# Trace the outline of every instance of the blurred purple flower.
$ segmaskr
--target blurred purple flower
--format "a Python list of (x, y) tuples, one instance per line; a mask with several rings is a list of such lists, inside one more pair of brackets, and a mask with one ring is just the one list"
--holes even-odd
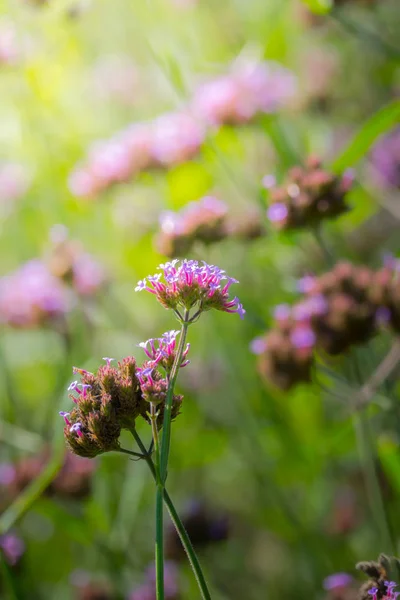
[(387, 187), (400, 187), (400, 126), (389, 133), (380, 137), (374, 146), (371, 153), (371, 162), (373, 169), (373, 176), (378, 184)]
[(265, 352), (267, 348), (267, 343), (264, 337), (255, 337), (250, 343), (250, 350), (253, 354), (258, 355), (259, 355)]
[(316, 341), (316, 337), (314, 333), (310, 327), (303, 325), (295, 328), (292, 332), (290, 336), (290, 340), (294, 347), (300, 349), (304, 349), (313, 347)]
[(287, 206), (283, 203), (273, 203), (267, 210), (267, 218), (273, 223), (284, 223), (287, 218), (288, 214), (288, 210)]
[(25, 551), (25, 545), (21, 538), (20, 538), (13, 533), (8, 533), (0, 537), (0, 546), (4, 554), (6, 560), (11, 566), (15, 566)]
[(10, 463), (0, 463), (0, 486), (5, 486), (5, 487), (12, 483), (15, 477), (16, 472), (15, 471), (15, 467)]
[(329, 576), (324, 579), (323, 584), (324, 589), (328, 591), (343, 587), (349, 586), (353, 581), (353, 577), (348, 574), (343, 572), (339, 572)]

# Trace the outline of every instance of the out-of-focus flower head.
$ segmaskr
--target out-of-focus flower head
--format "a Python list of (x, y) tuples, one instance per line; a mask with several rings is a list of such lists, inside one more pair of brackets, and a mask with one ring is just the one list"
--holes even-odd
[(186, 254), (193, 244), (197, 241), (208, 244), (221, 240), (226, 236), (226, 217), (228, 209), (225, 203), (213, 196), (208, 195), (197, 201), (188, 204), (178, 212), (167, 211), (161, 214), (160, 219), (160, 230), (156, 242), (159, 251), (170, 258), (177, 256)]
[(106, 281), (105, 271), (101, 264), (90, 254), (84, 251), (83, 246), (75, 240), (69, 239), (67, 228), (62, 225), (56, 225), (51, 229), (50, 234), (52, 245), (51, 250), (47, 258), (47, 263), (52, 274), (70, 284), (77, 293), (82, 296), (91, 296), (95, 294), (103, 287)]
[(87, 158), (84, 162), (76, 166), (70, 174), (68, 182), (70, 191), (76, 196), (92, 198), (114, 184), (127, 181), (139, 173), (154, 168), (168, 168), (181, 163), (189, 161), (197, 155), (204, 140), (205, 132), (204, 126), (185, 109), (180, 112), (168, 113), (160, 116), (152, 121), (132, 124), (109, 139), (93, 143), (89, 150)]
[(166, 167), (185, 162), (190, 160), (197, 155), (204, 140), (204, 129), (196, 119), (188, 113), (182, 112), (164, 114), (156, 119), (152, 125), (151, 154), (156, 164)]
[(316, 225), (326, 218), (336, 217), (349, 209), (346, 203), (346, 195), (352, 185), (352, 177), (349, 172), (341, 176), (336, 176), (324, 170), (319, 160), (314, 158), (309, 158), (305, 167), (295, 167), (290, 170), (286, 180), (282, 186), (275, 186), (271, 183), (268, 188), (269, 207), (267, 211), (267, 217), (275, 229), (282, 230), (305, 227), (311, 227)]
[(74, 598), (77, 600), (117, 600), (117, 595), (112, 590), (111, 586), (106, 582), (101, 582), (93, 578), (91, 574), (83, 570), (77, 569), (70, 574), (70, 581), (75, 589), (75, 593)]
[(206, 310), (215, 309), (230, 313), (238, 313), (240, 317), (244, 317), (245, 312), (237, 297), (230, 299), (229, 294), (229, 287), (238, 281), (226, 275), (225, 271), (213, 265), (185, 259), (181, 261), (175, 259), (158, 267), (162, 272), (143, 280), (139, 282), (135, 289), (137, 291), (145, 290), (155, 295), (157, 299), (165, 308), (174, 310), (179, 315), (179, 309), (183, 308), (187, 310), (196, 308), (196, 315)]
[[(96, 462), (67, 453), (66, 453), (63, 464), (57, 475), (46, 489), (44, 493), (51, 496), (53, 495), (62, 498), (83, 498), (89, 495), (91, 488), (91, 482), (93, 473), (96, 467)], [(30, 483), (36, 479), (45, 468), (50, 458), (50, 451), (46, 449), (33, 456), (25, 457), (12, 464), (4, 465), (4, 468), (8, 467), (7, 479), (3, 479), (3, 487), (8, 501), (15, 499)]]
[(381, 136), (372, 149), (370, 157), (371, 161), (372, 176), (378, 185), (385, 187), (389, 187), (400, 188), (400, 125), (388, 134)]
[(272, 62), (263, 62), (252, 58), (238, 57), (233, 63), (228, 73), (210, 80), (202, 84), (195, 92), (192, 105), (194, 113), (208, 124), (217, 126), (225, 124), (231, 124), (236, 125), (251, 122), (259, 113), (271, 113), (286, 105), (294, 95), (296, 90), (296, 81), (294, 75), (282, 66)]
[(0, 536), (0, 548), (3, 554), (5, 559), (10, 566), (16, 566), (21, 558), (25, 551), (25, 545), (22, 539), (15, 534), (11, 532), (4, 535)]
[(48, 322), (64, 315), (70, 309), (70, 298), (68, 291), (59, 279), (51, 274), (46, 266), (42, 261), (35, 259), (26, 263), (10, 275), (4, 276), (0, 279), (0, 322), (17, 327), (34, 327)]
[(14, 24), (10, 21), (6, 20), (2, 20), (0, 23), (0, 65), (9, 65), (7, 66), (15, 65), (19, 60), (21, 53), (21, 49), (18, 41), (17, 34)]

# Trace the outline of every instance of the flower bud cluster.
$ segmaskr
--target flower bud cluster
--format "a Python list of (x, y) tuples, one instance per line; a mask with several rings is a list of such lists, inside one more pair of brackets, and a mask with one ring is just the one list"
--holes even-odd
[(174, 256), (183, 256), (188, 252), (196, 241), (208, 244), (219, 241), (226, 236), (226, 229), (225, 225), (228, 208), (225, 203), (213, 196), (206, 196), (197, 201), (187, 204), (181, 211), (177, 212), (167, 211), (161, 214), (160, 219), (160, 232), (157, 237), (156, 244), (160, 253), (171, 258)]
[(352, 345), (365, 343), (378, 332), (382, 325), (391, 327), (396, 334), (400, 332), (400, 262), (391, 258), (385, 267), (375, 272), (364, 266), (355, 266), (346, 262), (340, 262), (330, 271), (318, 277), (308, 276), (299, 281), (299, 288), (303, 293), (303, 299), (293, 306), (281, 305), (275, 310), (275, 323), (271, 331), (262, 337), (252, 341), (252, 351), (259, 355), (259, 368), (261, 373), (282, 389), (287, 389), (301, 381), (309, 381), (314, 360), (314, 350), (318, 348), (331, 355), (336, 355), (347, 351)]
[(254, 210), (235, 217), (228, 217), (228, 208), (226, 204), (213, 196), (206, 196), (188, 204), (178, 212), (168, 211), (163, 212), (160, 217), (160, 231), (156, 238), (156, 246), (158, 251), (169, 258), (186, 255), (195, 243), (199, 242), (206, 245), (217, 242), (228, 237), (235, 237), (247, 242), (265, 234), (261, 216)]
[(323, 169), (320, 160), (313, 158), (309, 158), (305, 167), (297, 166), (290, 170), (284, 183), (280, 186), (276, 186), (272, 177), (268, 176), (264, 177), (264, 184), (269, 190), (269, 207), (267, 211), (267, 217), (275, 229), (284, 230), (318, 225), (322, 220), (335, 217), (347, 211), (349, 208), (346, 202), (346, 195), (352, 185), (352, 176), (349, 172), (341, 176), (334, 175)]
[(245, 312), (237, 297), (230, 299), (229, 294), (229, 288), (236, 280), (227, 276), (224, 270), (204, 262), (201, 264), (193, 260), (180, 260), (175, 259), (171, 262), (160, 265), (159, 269), (163, 271), (139, 282), (135, 290), (140, 291), (145, 290), (155, 295), (158, 301), (167, 309), (171, 309), (180, 315), (179, 309), (189, 310), (193, 308), (197, 310), (196, 315), (211, 309), (219, 310), (230, 313), (238, 313), (240, 317), (244, 317)]
[(132, 357), (127, 357), (118, 363), (118, 367), (112, 367), (108, 358), (107, 364), (99, 368), (95, 375), (89, 372), (79, 369), (74, 370), (81, 375), (81, 382), (75, 381), (70, 385), (71, 397), (76, 406), (70, 413), (64, 412), (60, 413), (65, 422), (64, 434), (68, 445), (75, 454), (92, 458), (101, 453), (119, 449), (119, 438), (122, 428), (129, 428), (134, 427), (136, 419), (145, 408), (137, 373), (136, 360)]
[[(399, 585), (394, 581), (390, 581), (388, 573), (391, 569), (391, 560), (385, 555), (381, 553), (377, 562), (373, 561), (368, 561), (357, 563), (356, 568), (364, 572), (369, 577), (369, 581), (362, 586), (359, 592), (359, 600), (395, 600), (400, 594), (396, 589)], [(391, 558), (398, 570), (400, 565), (400, 561), (396, 558)]]
[[(176, 338), (179, 331), (171, 331), (164, 334), (161, 338), (148, 340), (140, 344), (149, 359), (139, 368), (134, 357), (126, 357), (114, 367), (110, 363), (115, 359), (105, 358), (106, 364), (98, 369), (96, 375), (81, 369), (74, 368), (74, 372), (80, 374), (81, 382), (74, 381), (69, 387), (75, 407), (69, 412), (59, 412), (65, 422), (64, 434), (68, 447), (77, 455), (92, 458), (102, 453), (119, 449), (119, 438), (122, 429), (133, 429), (138, 416), (150, 423), (149, 404), (153, 404), (157, 410), (156, 422), (159, 429), (163, 426), (164, 406), (166, 400), (168, 387), (168, 376), (176, 357)], [(172, 419), (177, 418), (184, 397), (174, 393), (172, 400)], [(189, 349), (189, 344), (184, 351), (180, 367), (184, 367), (189, 363), (187, 356)]]

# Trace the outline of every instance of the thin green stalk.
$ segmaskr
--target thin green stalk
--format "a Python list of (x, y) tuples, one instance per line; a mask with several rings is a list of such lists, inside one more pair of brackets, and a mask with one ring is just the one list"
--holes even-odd
[(177, 378), (183, 355), (189, 323), (189, 310), (185, 309), (183, 317), (183, 321), (177, 350), (173, 366), (169, 378), (169, 382), (164, 411), (164, 416), (162, 434), (160, 457), (160, 473), (161, 481), (165, 484), (167, 473), (170, 444), (171, 419), (173, 396), (174, 388)]
[[(208, 590), (206, 582), (198, 559), (187, 532), (181, 520), (167, 491), (164, 486), (163, 493), (163, 497), (172, 521), (178, 534), (189, 561), (191, 567), (196, 580), (203, 600), (211, 600), (211, 596)], [(156, 480), (156, 472), (154, 464), (143, 443), (139, 435), (135, 429), (132, 429), (131, 432), (141, 451), (144, 455), (145, 459), (154, 479)]]
[(156, 531), (155, 552), (156, 574), (156, 596), (157, 600), (164, 600), (164, 554), (163, 533), (164, 535), (163, 526), (163, 495), (164, 489), (163, 485), (159, 482), (156, 487)]
[(163, 514), (163, 485), (160, 470), (160, 450), (157, 423), (157, 411), (154, 403), (150, 403), (150, 415), (155, 454), (156, 459), (155, 463), (156, 485), (155, 519), (156, 525), (155, 554), (156, 578), (156, 596), (157, 600), (164, 600), (164, 542), (163, 537), (164, 533)]

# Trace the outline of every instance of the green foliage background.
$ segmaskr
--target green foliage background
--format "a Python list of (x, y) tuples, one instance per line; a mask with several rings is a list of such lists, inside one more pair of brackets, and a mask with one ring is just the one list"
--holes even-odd
[[(324, 228), (324, 237), (337, 256), (378, 266), (383, 250), (399, 251), (399, 230), (396, 224), (375, 239), (367, 227), (400, 197), (375, 188), (369, 179), (367, 153), (376, 138), (399, 122), (399, 23), (397, 0), (384, 0), (371, 7), (350, 4), (323, 15), (315, 27), (305, 25), (302, 6), (293, 0), (199, 0), (197, 7), (178, 10), (165, 0), (71, 2), (56, 0), (40, 5), (21, 0), (0, 3), (3, 17), (12, 21), (29, 48), (23, 61), (15, 67), (0, 67), (0, 159), (21, 161), (32, 172), (32, 184), (11, 215), (0, 223), (0, 270), (5, 274), (47, 249), (50, 226), (61, 222), (106, 266), (112, 283), (90, 309), (95, 326), (89, 329), (78, 306), (69, 316), (72, 345), (66, 350), (62, 337), (53, 330), (1, 330), (0, 427), (0, 460), (4, 462), (29, 455), (51, 441), (53, 452), (47, 471), (19, 500), (0, 516), (0, 534), (12, 525), (28, 546), (20, 571), (14, 577), (18, 598), (76, 598), (69, 577), (78, 568), (90, 572), (96, 580), (111, 582), (123, 598), (140, 582), (153, 554), (153, 484), (144, 465), (114, 454), (100, 457), (92, 495), (80, 503), (42, 497), (40, 492), (59, 466), (64, 450), (59, 410), (69, 406), (66, 388), (72, 378), (71, 365), (95, 369), (103, 356), (141, 355), (136, 343), (175, 327), (173, 317), (150, 296), (133, 292), (137, 280), (154, 271), (165, 258), (155, 253), (153, 240), (160, 211), (176, 209), (214, 189), (236, 215), (265, 203), (260, 182), (266, 172), (282, 176), (288, 168), (311, 153), (321, 154), (336, 172), (355, 166), (358, 181), (351, 195), (352, 211)], [(395, 382), (381, 390), (376, 402), (360, 417), (349, 415), (347, 399), (358, 387), (347, 356), (332, 365), (335, 375), (320, 370), (313, 383), (282, 394), (260, 381), (248, 343), (270, 325), (274, 304), (295, 299), (295, 278), (308, 269), (320, 272), (327, 268), (310, 233), (279, 234), (269, 231), (267, 236), (245, 245), (228, 240), (207, 248), (196, 247), (190, 257), (217, 264), (241, 281), (236, 290), (247, 311), (246, 320), (221, 313), (207, 313), (190, 329), (191, 363), (177, 385), (185, 395), (184, 411), (173, 426), (169, 488), (179, 507), (192, 497), (204, 497), (209, 505), (230, 513), (230, 539), (200, 554), (215, 600), (274, 598), (323, 598), (322, 578), (336, 571), (352, 571), (356, 561), (375, 558), (379, 552), (398, 553), (400, 474), (398, 386)], [(297, 74), (300, 93), (293, 107), (242, 129), (226, 127), (210, 135), (199, 158), (164, 173), (143, 174), (134, 181), (114, 187), (92, 202), (73, 198), (67, 187), (67, 176), (93, 140), (108, 136), (131, 123), (183, 106), (199, 76), (221, 73), (244, 48), (256, 47), (263, 58), (279, 61)], [(93, 65), (109, 54), (128, 56), (138, 68), (139, 81), (132, 106), (99, 97), (91, 82)], [(319, 106), (307, 96), (307, 83), (316, 75), (308, 69), (308, 55), (331, 53), (339, 65), (330, 83), (326, 106)], [(332, 534), (335, 492), (359, 479), (359, 521), (348, 533)], [(388, 546), (383, 515), (378, 516), (368, 477), (374, 464), (378, 465), (389, 491), (384, 500), (394, 544)], [(391, 340), (382, 337), (356, 352), (364, 381), (389, 349)], [(198, 593), (187, 566), (181, 568), (182, 599), (195, 599)], [(4, 579), (1, 594), (13, 596)]]

